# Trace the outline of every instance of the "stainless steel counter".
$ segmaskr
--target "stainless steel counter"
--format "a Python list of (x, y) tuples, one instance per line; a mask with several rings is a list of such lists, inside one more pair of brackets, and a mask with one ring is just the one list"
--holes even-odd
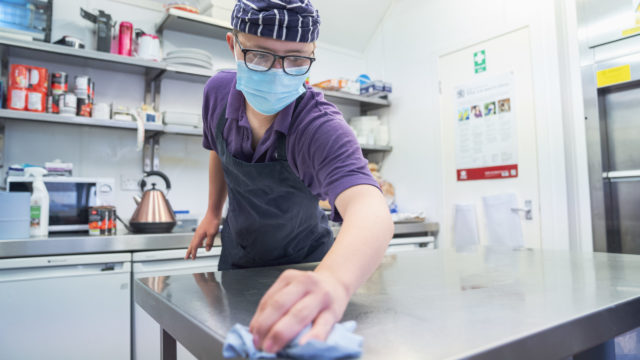
[[(52, 235), (48, 237), (24, 239), (0, 240), (0, 258), (58, 255), (117, 252), (150, 251), (154, 250), (175, 249), (187, 248), (194, 233), (169, 233), (167, 234), (129, 234), (113, 236), (70, 235), (66, 236)], [(433, 243), (433, 247), (437, 248), (438, 223), (415, 223), (411, 224), (396, 224), (395, 236), (401, 237), (414, 235), (418, 236), (433, 236), (428, 241)], [(221, 246), (220, 235), (214, 239), (214, 246)]]
[[(640, 257), (620, 254), (492, 250), (483, 249), (476, 253), (457, 253), (445, 251), (416, 251), (389, 255), (369, 280), (352, 298), (343, 320), (357, 320), (357, 333), (364, 336), (364, 359), (546, 359), (565, 358), (603, 342), (640, 325)], [(212, 273), (149, 278), (136, 280), (134, 287), (135, 300), (165, 329), (165, 350), (173, 350), (170, 341), (174, 338), (199, 358), (206, 359), (220, 358), (223, 338), (234, 323), (248, 324), (262, 295), (285, 268), (277, 267)], [(309, 264), (296, 267), (311, 270), (315, 265)]]
[(143, 251), (169, 249), (178, 249), (187, 248), (194, 233), (170, 233), (168, 234), (135, 234), (111, 236), (53, 236), (42, 238), (7, 240), (0, 240), (0, 258), (54, 255), (97, 253)]

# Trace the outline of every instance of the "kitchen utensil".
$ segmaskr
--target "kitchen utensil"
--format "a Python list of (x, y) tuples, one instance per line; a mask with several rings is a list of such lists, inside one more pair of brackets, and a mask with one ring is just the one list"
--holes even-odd
[(176, 224), (176, 218), (170, 204), (162, 190), (156, 189), (156, 183), (151, 183), (151, 189), (147, 189), (147, 183), (145, 179), (152, 176), (159, 176), (164, 180), (167, 193), (171, 188), (170, 180), (165, 174), (159, 171), (150, 171), (145, 173), (140, 182), (140, 188), (143, 193), (141, 198), (134, 196), (137, 207), (132, 216), (128, 224), (118, 217), (119, 220), (124, 224), (128, 231), (136, 233), (163, 233), (170, 232)]
[(141, 34), (138, 39), (137, 56), (141, 58), (156, 61), (160, 61), (162, 57), (161, 52), (160, 46), (160, 42), (158, 36), (151, 34)]
[(98, 15), (93, 14), (81, 8), (80, 9), (80, 13), (83, 18), (90, 21), (96, 25), (97, 41), (97, 50), (103, 52), (110, 52), (111, 44), (111, 37), (112, 29), (115, 25), (110, 14), (107, 13), (102, 10), (98, 10)]
[(120, 55), (131, 56), (132, 54), (133, 25), (129, 22), (120, 22), (118, 42), (119, 46), (118, 52)]
[(56, 44), (70, 47), (78, 49), (84, 49), (85, 45), (83, 41), (75, 37), (66, 35), (54, 42), (54, 44)]
[(207, 52), (203, 50), (195, 48), (182, 48), (174, 50), (167, 53), (167, 57), (176, 56), (180, 56), (195, 57), (200, 58), (205, 61), (212, 61), (212, 55)]
[(201, 60), (196, 58), (186, 57), (180, 57), (174, 56), (172, 57), (168, 57), (163, 60), (168, 64), (175, 65), (181, 65), (199, 67), (209, 69), (213, 69), (213, 63), (211, 62)]
[[(59, 176), (45, 176), (43, 180), (50, 198), (49, 209), (49, 232), (60, 232), (81, 231), (86, 232), (88, 228), (88, 208), (94, 206), (114, 205), (115, 187), (113, 178), (106, 178)], [(33, 188), (33, 179), (25, 176), (10, 176), (6, 179), (8, 192), (31, 192)]]

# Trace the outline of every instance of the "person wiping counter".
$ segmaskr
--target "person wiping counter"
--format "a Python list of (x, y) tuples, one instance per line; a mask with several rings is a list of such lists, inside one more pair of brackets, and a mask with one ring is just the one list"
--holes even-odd
[[(238, 71), (222, 71), (211, 78), (205, 86), (203, 102), (204, 146), (210, 152), (208, 209), (192, 240), (185, 257), (195, 259), (197, 248), (204, 246), (210, 251), (222, 220), (222, 208), (228, 195), (229, 206), (222, 230), (222, 245), (219, 270), (227, 270), (315, 262), (320, 262), (314, 271), (286, 270), (264, 295), (249, 326), (256, 347), (272, 353), (279, 351), (310, 323), (312, 329), (299, 339), (301, 344), (311, 339), (324, 341), (335, 323), (341, 319), (351, 296), (380, 264), (393, 233), (393, 223), (386, 203), (376, 181), (369, 171), (357, 140), (339, 110), (318, 91), (305, 84), (305, 79), (315, 60), (315, 43), (319, 36), (320, 16), (309, 0), (238, 0), (232, 14), (233, 32), (227, 34), (226, 39)], [(331, 219), (343, 223), (335, 241), (326, 215), (318, 206), (318, 199), (327, 199), (332, 207)]]

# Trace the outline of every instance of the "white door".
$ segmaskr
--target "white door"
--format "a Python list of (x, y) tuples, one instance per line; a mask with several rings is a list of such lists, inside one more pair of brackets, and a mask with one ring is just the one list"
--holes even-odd
[[(442, 124), (444, 193), (443, 246), (452, 246), (455, 204), (474, 204), (476, 209), (479, 239), (482, 244), (487, 244), (487, 232), (482, 197), (506, 193), (516, 193), (518, 200), (518, 207), (523, 208), (526, 200), (530, 200), (533, 208), (532, 220), (525, 220), (524, 216), (520, 215), (525, 247), (540, 248), (539, 181), (537, 151), (536, 125), (533, 90), (530, 35), (528, 27), (498, 37), (439, 57), (439, 79), (441, 88), (440, 103), (440, 119)], [(456, 156), (459, 108), (458, 110), (459, 89), (470, 84), (492, 84), (500, 81), (509, 78), (512, 95), (510, 107), (514, 117), (516, 129), (514, 134), (517, 163), (516, 177), (508, 177), (496, 179), (458, 181), (459, 176)], [(486, 143), (474, 147), (480, 150)], [(480, 105), (485, 112), (485, 103)], [(471, 137), (473, 142), (480, 139)]]

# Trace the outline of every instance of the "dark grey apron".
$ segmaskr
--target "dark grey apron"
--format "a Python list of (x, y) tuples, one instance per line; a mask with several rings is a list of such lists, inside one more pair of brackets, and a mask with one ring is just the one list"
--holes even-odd
[[(222, 247), (219, 265), (219, 270), (224, 270), (268, 266), (285, 265), (320, 261), (328, 251), (333, 242), (333, 235), (324, 212), (319, 208), (317, 199), (289, 166), (286, 155), (286, 135), (277, 131), (275, 161), (264, 163), (249, 163), (239, 160), (229, 153), (223, 134), (227, 121), (225, 108), (222, 113), (216, 127), (215, 136), (218, 153), (221, 160), (227, 185), (229, 201), (228, 213), (223, 225), (222, 234)], [(292, 129), (296, 119), (295, 113), (301, 97), (296, 102), (290, 127)]]

